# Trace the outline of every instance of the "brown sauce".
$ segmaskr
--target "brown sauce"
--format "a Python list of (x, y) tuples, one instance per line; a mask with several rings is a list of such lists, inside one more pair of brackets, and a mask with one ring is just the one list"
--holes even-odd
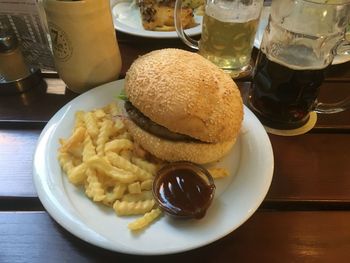
[(210, 205), (214, 194), (215, 186), (203, 178), (195, 171), (186, 167), (180, 167), (175, 169), (170, 169), (160, 174), (156, 181), (154, 191), (160, 205), (165, 211), (172, 215), (180, 217), (188, 217), (200, 219), (205, 215), (206, 211)]

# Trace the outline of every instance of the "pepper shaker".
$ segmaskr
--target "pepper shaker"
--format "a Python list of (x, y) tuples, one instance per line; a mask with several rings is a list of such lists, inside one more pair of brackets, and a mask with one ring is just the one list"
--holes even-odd
[(9, 30), (5, 28), (0, 28), (0, 78), (4, 79), (7, 82), (13, 81), (27, 77), (30, 73), (28, 66), (26, 64), (21, 51), (19, 47), (17, 37)]
[(19, 43), (15, 34), (10, 30), (6, 27), (0, 27), (0, 94), (14, 94), (21, 93), (28, 90), (33, 87), (40, 85), (43, 81), (40, 73), (41, 73), (40, 69), (29, 67), (31, 66), (27, 65), (22, 53), (19, 47)]

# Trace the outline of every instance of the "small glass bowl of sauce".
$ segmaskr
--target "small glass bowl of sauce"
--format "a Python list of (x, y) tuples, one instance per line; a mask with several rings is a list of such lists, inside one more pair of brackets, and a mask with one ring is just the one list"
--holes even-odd
[(215, 190), (214, 180), (208, 171), (202, 166), (190, 162), (182, 161), (168, 164), (158, 171), (153, 183), (153, 194), (160, 207), (167, 213), (172, 216), (180, 218), (193, 218), (200, 219), (204, 216), (212, 201), (214, 196)]

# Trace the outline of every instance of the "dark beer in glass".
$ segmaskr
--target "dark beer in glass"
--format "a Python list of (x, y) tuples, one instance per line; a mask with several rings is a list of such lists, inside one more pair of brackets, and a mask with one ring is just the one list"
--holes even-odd
[(324, 69), (294, 69), (287, 66), (271, 60), (261, 51), (258, 57), (252, 84), (249, 96), (250, 107), (263, 123), (270, 127), (281, 129), (288, 129), (300, 127), (306, 123), (309, 117), (309, 113), (313, 108), (318, 95), (320, 86), (324, 78)]

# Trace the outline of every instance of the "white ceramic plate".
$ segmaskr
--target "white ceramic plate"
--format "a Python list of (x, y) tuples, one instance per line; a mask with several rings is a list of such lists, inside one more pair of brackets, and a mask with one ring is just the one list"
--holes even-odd
[[(155, 31), (145, 30), (142, 26), (141, 18), (138, 7), (132, 3), (132, 0), (110, 0), (112, 10), (112, 14), (114, 22), (114, 27), (119, 31), (133, 35), (152, 38), (178, 38), (176, 31), (170, 31), (166, 32), (162, 31)], [(195, 16), (195, 21), (198, 25), (194, 27), (184, 31), (190, 36), (201, 34), (201, 26), (202, 16)]]
[(131, 233), (127, 228), (127, 224), (132, 221), (135, 217), (117, 217), (111, 208), (107, 208), (92, 202), (85, 195), (82, 190), (69, 183), (61, 170), (56, 156), (59, 145), (58, 138), (66, 138), (70, 135), (74, 121), (74, 113), (78, 110), (90, 110), (97, 107), (101, 107), (111, 102), (121, 91), (123, 84), (122, 80), (103, 85), (87, 92), (74, 99), (57, 112), (48, 123), (40, 135), (34, 157), (33, 169), (34, 182), (39, 198), (50, 215), (63, 227), (78, 237), (90, 243), (110, 250), (132, 254), (150, 255), (174, 253), (185, 251), (200, 247), (219, 239), (233, 231), (243, 223), (254, 213), (265, 197), (271, 183), (274, 165), (272, 148), (268, 137), (263, 127), (256, 117), (246, 107), (242, 130), (233, 149), (228, 156), (215, 165), (219, 167), (226, 167), (230, 172), (230, 177), (216, 181), (217, 190), (212, 204), (203, 220), (176, 220), (163, 216), (144, 231), (138, 234)]
[[(262, 40), (264, 31), (268, 23), (268, 20), (270, 12), (270, 6), (264, 6), (261, 14), (260, 21), (256, 35), (254, 42), (254, 46), (258, 49), (260, 48), (260, 44)], [(346, 54), (342, 55), (336, 55), (333, 60), (332, 64), (334, 65), (344, 63), (350, 61), (350, 54)]]

